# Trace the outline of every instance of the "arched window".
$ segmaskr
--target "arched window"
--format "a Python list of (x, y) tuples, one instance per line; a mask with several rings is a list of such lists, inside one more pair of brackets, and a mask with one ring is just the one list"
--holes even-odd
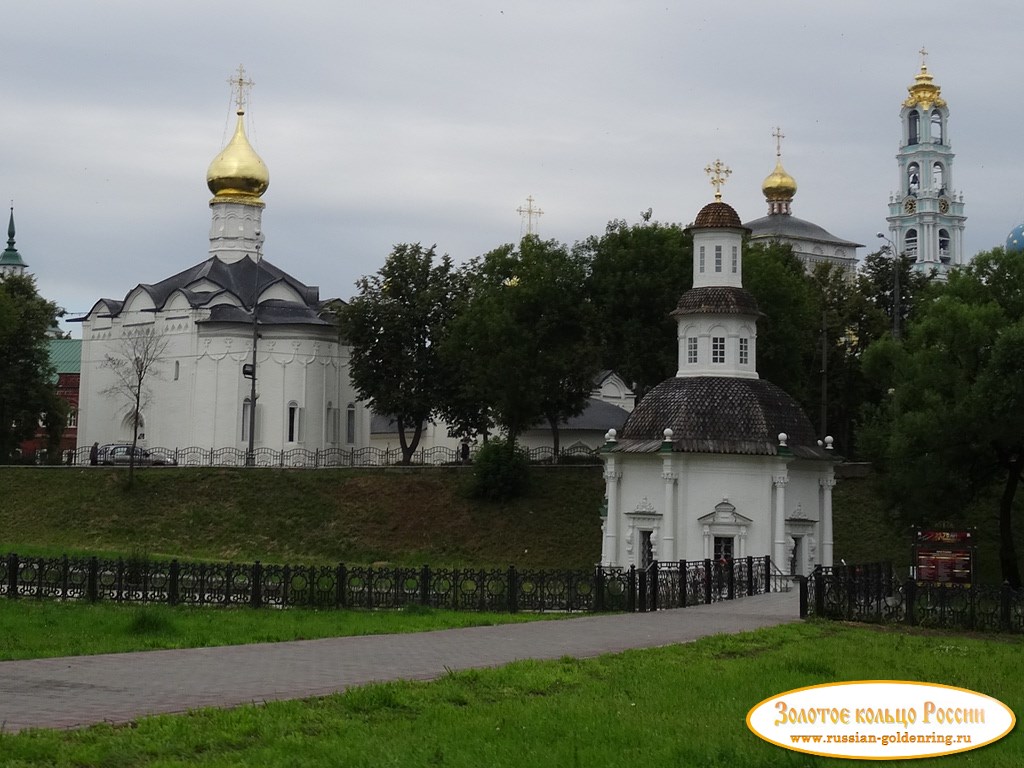
[(173, 377), (175, 381), (179, 380), (180, 372), (180, 361), (175, 360), (174, 365), (174, 372)]
[(938, 240), (940, 260), (944, 263), (948, 263), (950, 260), (950, 237), (947, 229), (940, 229), (938, 233)]
[(349, 403), (347, 407), (346, 428), (346, 442), (350, 444), (355, 444), (356, 409), (353, 403)]
[(243, 401), (242, 405), (241, 420), (241, 440), (246, 442), (249, 438), (249, 431), (251, 423), (251, 401), (247, 396)]
[(941, 113), (937, 108), (931, 112), (930, 118), (932, 143), (937, 144), (943, 144), (943, 126)]
[(907, 169), (907, 192), (910, 194), (916, 194), (920, 187), (920, 169), (918, 163), (911, 163)]
[(912, 110), (908, 115), (908, 145), (915, 145), (919, 143), (919, 128), (920, 118), (919, 114), (916, 110)]
[(301, 432), (302, 410), (295, 401), (291, 401), (288, 405), (287, 410), (287, 442), (299, 442), (302, 438)]
[(944, 168), (941, 162), (935, 162), (932, 167), (933, 185), (935, 189), (939, 190), (941, 195), (943, 193), (945, 185), (944, 180)]
[(905, 252), (909, 255), (916, 255), (918, 246), (918, 233), (916, 229), (908, 229), (904, 237)]

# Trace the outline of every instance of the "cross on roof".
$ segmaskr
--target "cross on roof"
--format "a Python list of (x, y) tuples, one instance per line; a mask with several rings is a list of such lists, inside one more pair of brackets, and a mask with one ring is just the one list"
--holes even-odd
[(704, 170), (706, 174), (710, 177), (710, 182), (715, 190), (715, 197), (716, 201), (721, 201), (721, 190), (732, 171), (719, 160), (721, 159), (716, 159), (713, 163), (708, 165)]
[(926, 63), (928, 52), (923, 45), (919, 52), (921, 56), (921, 65), (922, 69), (926, 69)]
[(777, 157), (781, 157), (781, 140), (786, 137), (781, 131), (781, 127), (776, 127), (772, 134), (772, 136), (776, 139), (777, 151)]
[(527, 197), (527, 204), (525, 208), (522, 205), (515, 210), (519, 213), (521, 217), (525, 217), (527, 222), (527, 234), (534, 234), (533, 223), (534, 217), (538, 218), (545, 213), (542, 209), (534, 207), (534, 199), (531, 195)]
[(250, 79), (246, 79), (246, 74), (243, 65), (239, 64), (237, 74), (228, 79), (228, 83), (232, 86), (232, 89), (238, 113), (244, 112), (247, 93), (255, 83)]

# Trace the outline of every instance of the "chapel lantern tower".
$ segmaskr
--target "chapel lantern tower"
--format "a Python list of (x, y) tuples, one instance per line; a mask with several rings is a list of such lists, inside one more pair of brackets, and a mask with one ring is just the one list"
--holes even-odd
[(244, 119), (247, 93), (254, 83), (247, 79), (244, 68), (240, 65), (238, 71), (229, 81), (233, 89), (237, 116), (235, 132), (228, 144), (212, 161), (207, 172), (207, 184), (213, 195), (210, 204), (212, 215), (209, 253), (227, 264), (247, 257), (255, 259), (263, 240), (261, 221), (262, 211), (265, 205), (260, 198), (269, 186), (269, 173), (265, 164), (249, 143), (245, 129)]
[(963, 195), (955, 186), (953, 163), (954, 157), (948, 131), (949, 109), (926, 65), (927, 51), (921, 49), (922, 63), (901, 109), (902, 136), (898, 154), (899, 184), (897, 191), (890, 196), (888, 221), (891, 238), (905, 258), (911, 259), (914, 270), (944, 278), (950, 268), (964, 263), (963, 247), (964, 211)]

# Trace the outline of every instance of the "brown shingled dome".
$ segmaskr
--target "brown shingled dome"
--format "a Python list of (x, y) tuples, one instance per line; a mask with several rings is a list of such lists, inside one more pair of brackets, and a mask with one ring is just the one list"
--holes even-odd
[(779, 387), (762, 379), (701, 376), (697, 377), (673, 377), (661, 383), (642, 398), (623, 427), (615, 449), (626, 452), (658, 450), (665, 428), (672, 428), (672, 450), (686, 452), (773, 455), (778, 454), (778, 434), (784, 432), (788, 435), (788, 446), (796, 456), (819, 458), (827, 454), (817, 444), (813, 428), (797, 402)]
[(729, 205), (720, 201), (715, 201), (704, 206), (698, 214), (692, 225), (693, 228), (742, 228), (742, 222), (735, 210)]
[(675, 316), (697, 314), (719, 314), (760, 316), (760, 312), (755, 298), (746, 289), (726, 286), (707, 286), (688, 290), (680, 299), (676, 309), (670, 315)]

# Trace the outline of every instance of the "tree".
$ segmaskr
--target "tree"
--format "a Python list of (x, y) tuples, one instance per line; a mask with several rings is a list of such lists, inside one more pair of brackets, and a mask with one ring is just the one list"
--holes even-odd
[(20, 442), (32, 436), (37, 430), (41, 414), (54, 411), (56, 397), (52, 381), (53, 370), (49, 360), (48, 333), (61, 313), (56, 305), (39, 297), (33, 278), (23, 275), (9, 275), (0, 279), (0, 462), (9, 461)]
[(150, 393), (146, 382), (159, 373), (159, 368), (168, 345), (168, 339), (151, 325), (129, 329), (121, 336), (116, 354), (106, 354), (102, 367), (111, 371), (115, 382), (104, 390), (105, 395), (118, 398), (126, 402), (132, 430), (132, 444), (129, 456), (129, 467), (128, 486), (134, 484), (134, 472), (141, 413), (148, 405)]
[(574, 252), (588, 263), (587, 290), (598, 317), (602, 367), (615, 370), (632, 388), (639, 399), (651, 388), (677, 371), (676, 323), (670, 316), (682, 294), (692, 286), (692, 238), (677, 225), (648, 224), (645, 217), (645, 224), (629, 226), (624, 220), (610, 221), (602, 237), (593, 236), (575, 246)]
[(426, 249), (418, 244), (397, 244), (376, 275), (361, 278), (357, 283), (359, 293), (341, 312), (341, 330), (352, 345), (351, 370), (352, 381), (361, 398), (371, 400), (377, 413), (396, 420), (404, 464), (409, 464), (418, 445), (424, 424), (430, 421), (441, 404), (442, 395), (450, 377), (444, 373), (438, 353), (438, 342), (451, 319), (460, 282), (447, 254), (435, 265), (435, 246)]
[(1012, 528), (1014, 503), (1024, 464), (1024, 383), (1019, 364), (1024, 357), (1024, 299), (1019, 288), (1024, 282), (1024, 253), (1007, 253), (1000, 248), (977, 255), (969, 266), (951, 271), (946, 286), (936, 286), (917, 306), (902, 345), (888, 336), (872, 345), (865, 354), (865, 373), (889, 394), (871, 413), (860, 439), (865, 452), (881, 466), (891, 495), (908, 506), (904, 517), (919, 524), (942, 519), (954, 519), (981, 492), (997, 484), (1000, 488), (998, 507), (1001, 570), (1004, 579), (1015, 589), (1022, 586)]
[(552, 426), (557, 453), (557, 423), (584, 410), (599, 366), (593, 307), (582, 292), (586, 273), (583, 259), (560, 244), (527, 235), (516, 249), (511, 243), (494, 250), (470, 264), (467, 270), (468, 291), (444, 342), (444, 354), (450, 370), (459, 372), (452, 396), (460, 402), (484, 404), (507, 433), (508, 452), (514, 452), (516, 437), (533, 425), (545, 420)]

